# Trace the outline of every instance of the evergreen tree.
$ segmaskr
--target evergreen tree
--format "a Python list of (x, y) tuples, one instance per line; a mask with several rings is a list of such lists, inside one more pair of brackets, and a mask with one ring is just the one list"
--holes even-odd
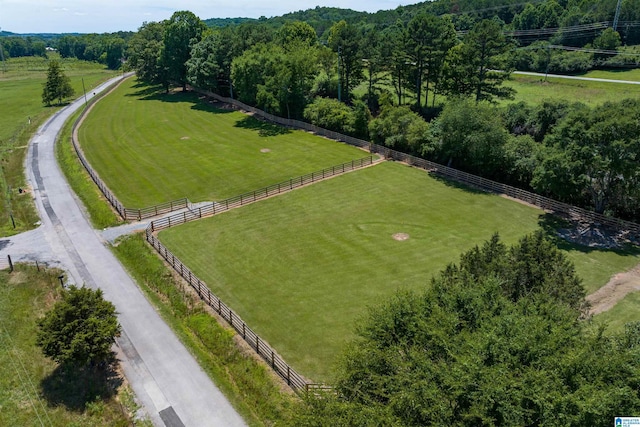
[(58, 100), (58, 104), (62, 104), (62, 100), (73, 96), (75, 92), (72, 86), (71, 86), (69, 77), (64, 74), (58, 61), (52, 60), (49, 64), (47, 76), (47, 80), (44, 85), (42, 95), (42, 101), (49, 107), (53, 101)]

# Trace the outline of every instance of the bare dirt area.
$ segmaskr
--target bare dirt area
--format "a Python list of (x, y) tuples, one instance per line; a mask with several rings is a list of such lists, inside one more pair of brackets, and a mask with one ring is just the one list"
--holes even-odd
[[(614, 230), (604, 227), (599, 224), (577, 221), (572, 221), (568, 227), (557, 230), (558, 236), (569, 242), (592, 248), (605, 249), (622, 249), (626, 246), (631, 245), (640, 246), (639, 238), (626, 231)], [(640, 291), (640, 263), (629, 271), (619, 273), (613, 276), (606, 285), (586, 297), (591, 306), (590, 314), (595, 315), (611, 309), (628, 294), (632, 292)]]
[(607, 284), (586, 298), (591, 303), (590, 314), (595, 315), (611, 309), (618, 302), (631, 292), (635, 292), (640, 290), (640, 264), (631, 270), (623, 273), (619, 273), (613, 276)]
[(406, 233), (396, 233), (392, 235), (393, 240), (402, 241), (408, 240), (410, 236)]

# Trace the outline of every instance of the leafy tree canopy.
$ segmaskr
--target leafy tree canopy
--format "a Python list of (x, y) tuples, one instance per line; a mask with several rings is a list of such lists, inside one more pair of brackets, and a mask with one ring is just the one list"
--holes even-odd
[(508, 249), (496, 236), (482, 246), (463, 254), (459, 265), (451, 265), (433, 280), (430, 287), (421, 293), (399, 292), (387, 302), (370, 310), (357, 329), (357, 337), (339, 361), (336, 396), (310, 397), (296, 423), (303, 426), (335, 426), (358, 425), (420, 426), (433, 425), (464, 426), (609, 426), (614, 416), (620, 413), (637, 413), (640, 409), (640, 393), (637, 386), (640, 379), (640, 324), (630, 324), (624, 333), (609, 335), (581, 318), (584, 308), (583, 290), (570, 262), (538, 232)]
[(103, 299), (102, 290), (92, 290), (88, 288), (71, 286), (68, 290), (63, 291), (61, 300), (57, 302), (39, 323), (39, 330), (37, 334), (37, 344), (41, 347), (44, 354), (59, 363), (82, 366), (89, 363), (93, 364), (106, 360), (111, 353), (111, 348), (115, 337), (120, 335), (121, 328), (117, 320), (115, 308), (112, 303)]

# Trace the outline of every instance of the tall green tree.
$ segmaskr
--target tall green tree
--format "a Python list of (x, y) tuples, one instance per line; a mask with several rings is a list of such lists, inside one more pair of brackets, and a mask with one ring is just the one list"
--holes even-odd
[[(640, 101), (629, 99), (614, 103), (607, 103), (592, 109), (587, 107), (575, 108), (557, 124), (553, 131), (545, 140), (552, 154), (548, 156), (536, 171), (533, 184), (536, 189), (544, 191), (557, 190), (563, 198), (580, 196), (591, 201), (592, 208), (598, 213), (602, 213), (611, 208), (615, 211), (617, 206), (624, 206), (628, 198), (634, 199), (636, 194), (634, 187), (639, 183), (640, 171)], [(562, 182), (569, 175), (569, 180)]]
[(219, 60), (220, 34), (215, 31), (205, 35), (201, 41), (192, 46), (191, 55), (190, 59), (186, 62), (187, 70), (187, 81), (191, 84), (199, 88), (215, 91), (218, 89), (219, 81), (222, 77), (223, 67)]
[(343, 20), (333, 25), (329, 32), (328, 45), (338, 54), (339, 68), (339, 72), (340, 96), (342, 101), (349, 103), (351, 99), (351, 91), (363, 80), (363, 75), (362, 54), (360, 48), (360, 33), (354, 25), (348, 24)]
[(448, 65), (446, 69), (447, 82), (445, 88), (445, 92), (451, 95), (474, 96), (477, 103), (482, 100), (492, 101), (496, 98), (509, 99), (513, 98), (514, 89), (503, 86), (503, 82), (509, 78), (510, 72), (507, 59), (512, 44), (504, 35), (500, 26), (495, 20), (483, 20), (475, 25), (465, 36), (463, 42), (458, 49), (452, 49), (448, 59)]
[(640, 323), (629, 324), (623, 333), (608, 334), (582, 319), (584, 292), (567, 258), (537, 233), (525, 238), (509, 249), (495, 236), (483, 245), (463, 254), (458, 265), (452, 264), (432, 280), (431, 285), (422, 292), (400, 292), (369, 312), (357, 326), (356, 337), (339, 360), (335, 395), (309, 396), (296, 422), (299, 426), (357, 425), (420, 426), (440, 425), (455, 426), (609, 426), (618, 413), (637, 413), (640, 408), (640, 392), (636, 386), (640, 374)]
[(428, 93), (430, 83), (437, 84), (445, 56), (450, 48), (456, 44), (456, 36), (453, 26), (450, 21), (446, 21), (442, 18), (430, 14), (422, 13), (411, 19), (407, 26), (407, 43), (406, 50), (409, 60), (414, 64), (415, 76), (416, 104), (418, 108), (422, 108), (422, 91), (424, 85), (425, 93), (425, 104), (428, 104)]
[(297, 21), (292, 22), (286, 22), (276, 33), (275, 37), (280, 45), (286, 48), (286, 46), (294, 44), (301, 44), (309, 46), (313, 46), (317, 45), (318, 41), (316, 33), (312, 26), (305, 22)]
[(207, 27), (196, 15), (189, 11), (179, 11), (174, 13), (166, 23), (164, 33), (163, 41), (164, 45), (163, 56), (163, 61), (168, 71), (169, 79), (178, 83), (186, 92), (187, 76), (187, 62), (191, 56), (191, 45), (198, 43), (201, 39), (203, 34)]
[(39, 328), (36, 339), (37, 345), (41, 347), (44, 355), (51, 358), (61, 364), (70, 364), (80, 366), (97, 363), (105, 360), (110, 356), (114, 338), (120, 335), (121, 328), (118, 322), (114, 305), (108, 301), (104, 300), (101, 290), (92, 290), (88, 288), (72, 286), (62, 293), (62, 299), (53, 306), (38, 323)]
[(105, 54), (105, 62), (108, 68), (114, 70), (119, 69), (122, 65), (126, 49), (126, 43), (123, 38), (117, 37), (111, 37), (106, 40), (105, 49), (104, 56)]
[(62, 104), (63, 100), (73, 96), (75, 92), (71, 85), (69, 77), (65, 75), (60, 66), (60, 62), (53, 60), (49, 62), (47, 74), (47, 79), (43, 86), (42, 99), (43, 103), (50, 106), (53, 101), (58, 100), (58, 104)]
[(459, 169), (489, 177), (500, 177), (502, 171), (504, 147), (509, 137), (507, 130), (502, 122), (497, 108), (485, 102), (475, 103), (467, 98), (449, 101), (434, 124), (435, 137), (433, 142), (435, 145), (432, 149), (437, 160)]
[(426, 142), (429, 136), (428, 130), (429, 126), (423, 118), (406, 106), (394, 106), (388, 105), (382, 108), (381, 114), (369, 123), (369, 134), (372, 141), (396, 149), (396, 150), (415, 153), (419, 151)]
[(131, 66), (136, 72), (137, 78), (148, 83), (166, 85), (168, 80), (168, 74), (163, 59), (164, 44), (163, 43), (166, 21), (161, 22), (151, 22), (145, 23), (139, 28), (137, 33), (130, 40), (127, 53), (129, 62)]
[(396, 96), (396, 103), (400, 105), (404, 104), (408, 82), (410, 78), (410, 68), (405, 51), (406, 43), (406, 32), (402, 22), (397, 22), (382, 31), (380, 50), (382, 51), (381, 55), (385, 58), (386, 62), (385, 69), (388, 73)]
[(367, 71), (366, 75), (367, 79), (367, 92), (366, 99), (369, 110), (374, 111), (378, 109), (379, 105), (378, 98), (378, 94), (381, 89), (380, 85), (385, 79), (385, 71), (387, 59), (383, 54), (381, 47), (383, 34), (376, 28), (374, 27), (363, 28), (363, 34), (361, 38), (361, 51), (364, 58), (364, 66)]

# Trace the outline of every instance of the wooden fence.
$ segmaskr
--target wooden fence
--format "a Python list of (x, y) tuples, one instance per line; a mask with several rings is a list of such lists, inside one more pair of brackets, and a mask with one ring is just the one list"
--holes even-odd
[(366, 141), (323, 129), (305, 122), (278, 117), (230, 98), (223, 97), (211, 92), (193, 88), (195, 92), (209, 96), (221, 102), (229, 104), (239, 109), (248, 111), (267, 120), (284, 126), (308, 131), (339, 141), (365, 149), (372, 153), (382, 154), (385, 158), (403, 162), (426, 170), (431, 173), (488, 191), (506, 195), (531, 204), (552, 212), (566, 215), (575, 220), (601, 224), (619, 231), (633, 233), (636, 237), (640, 237), (640, 224), (600, 214), (564, 203), (524, 190), (464, 172), (433, 162)]
[(153, 221), (149, 224), (149, 229), (153, 232), (219, 213), (279, 194), (290, 191), (294, 189), (323, 179), (366, 167), (373, 164), (376, 160), (378, 156), (369, 156), (360, 159), (334, 166), (305, 175), (290, 179), (261, 189), (236, 196), (217, 202), (212, 202), (200, 207), (195, 208), (191, 208), (183, 212)]
[(146, 239), (171, 266), (177, 272), (181, 275), (198, 294), (203, 301), (213, 309), (233, 327), (242, 337), (269, 365), (279, 376), (283, 378), (294, 391), (309, 391), (310, 389), (323, 387), (321, 385), (311, 384), (286, 363), (267, 342), (258, 336), (236, 313), (214, 294), (210, 290), (205, 283), (198, 278), (154, 236), (150, 226), (146, 232)]
[(80, 161), (92, 179), (109, 202), (121, 217), (125, 220), (140, 220), (187, 207), (189, 203), (186, 198), (173, 201), (145, 208), (126, 208), (117, 198), (100, 178), (96, 171), (91, 167), (82, 150), (78, 141), (77, 132), (79, 124), (89, 111), (91, 106), (123, 81), (124, 78), (114, 84), (97, 96), (92, 98), (85, 106), (83, 110), (74, 123), (72, 134), (72, 143), (75, 150)]
[(271, 367), (275, 372), (283, 378), (292, 389), (305, 392), (329, 389), (326, 385), (310, 383), (285, 362), (266, 341), (258, 336), (248, 325), (211, 291), (203, 281), (196, 276), (154, 236), (153, 232), (223, 212), (275, 195), (280, 194), (323, 179), (366, 167), (376, 162), (375, 155), (364, 158), (345, 163), (295, 178), (251, 192), (193, 209), (189, 209), (181, 213), (153, 221), (149, 225), (145, 233), (146, 239), (156, 250), (189, 284), (198, 294), (202, 300), (210, 306), (234, 328), (242, 337)]

